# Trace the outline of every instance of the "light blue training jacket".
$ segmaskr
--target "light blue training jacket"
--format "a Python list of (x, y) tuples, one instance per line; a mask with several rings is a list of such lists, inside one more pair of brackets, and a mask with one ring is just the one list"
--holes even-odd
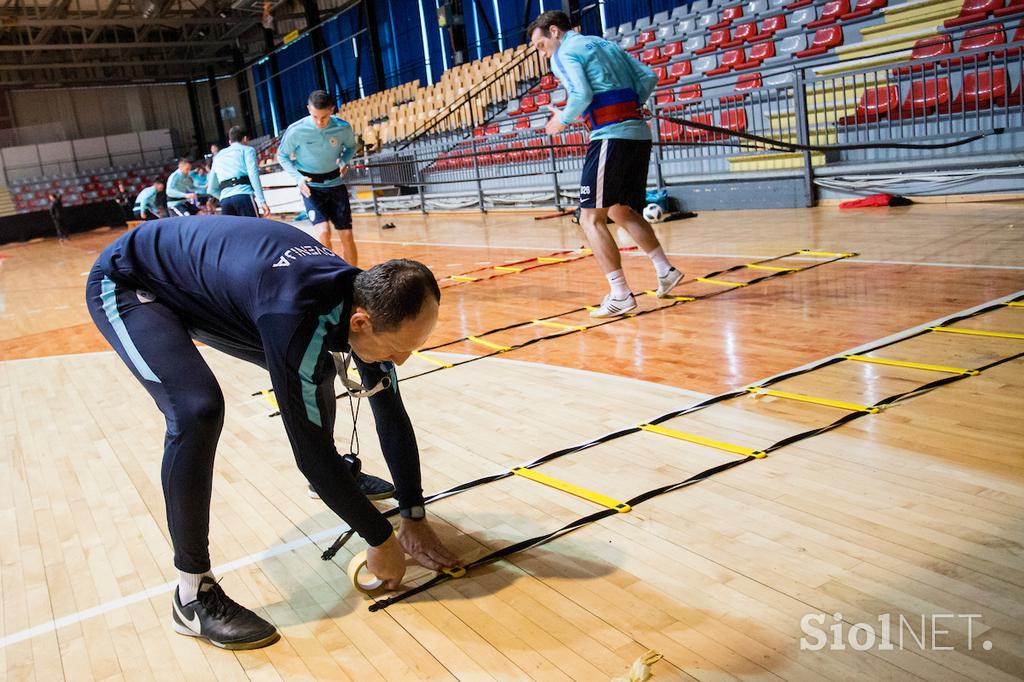
[[(356, 139), (351, 124), (333, 115), (326, 129), (318, 129), (310, 115), (289, 126), (283, 136), (278, 148), (278, 163), (298, 182), (304, 182), (304, 172), (327, 173), (349, 162), (356, 152)], [(309, 187), (334, 187), (344, 184), (343, 178), (339, 177), (323, 182), (308, 182)]]
[[(628, 89), (636, 93), (641, 108), (654, 91), (658, 79), (654, 72), (615, 44), (596, 36), (585, 36), (573, 31), (567, 31), (559, 47), (551, 58), (551, 70), (568, 93), (566, 105), (559, 115), (559, 120), (566, 126), (577, 120), (594, 103), (595, 95)], [(645, 120), (628, 120), (591, 130), (590, 140), (612, 139), (651, 140), (651, 132)]]
[(182, 173), (180, 169), (176, 169), (168, 178), (166, 182), (166, 194), (168, 198), (168, 207), (173, 207), (178, 206), (186, 202), (187, 198), (187, 194), (196, 192), (196, 188), (190, 175), (186, 173)]
[[(254, 195), (258, 203), (262, 205), (266, 203), (259, 175), (256, 150), (249, 146), (235, 141), (214, 156), (207, 184), (209, 193), (219, 200), (239, 195)], [(224, 181), (247, 176), (252, 186), (243, 184), (222, 188), (220, 184)]]

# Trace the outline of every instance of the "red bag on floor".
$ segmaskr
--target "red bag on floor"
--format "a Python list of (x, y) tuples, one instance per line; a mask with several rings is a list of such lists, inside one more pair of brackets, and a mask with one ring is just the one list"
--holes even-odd
[(913, 203), (903, 197), (884, 193), (869, 196), (861, 199), (844, 201), (839, 204), (840, 209), (870, 207), (904, 206)]

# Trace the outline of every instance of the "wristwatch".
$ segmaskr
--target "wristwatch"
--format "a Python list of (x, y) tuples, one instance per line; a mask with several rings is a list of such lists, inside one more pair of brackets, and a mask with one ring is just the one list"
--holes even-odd
[(425, 518), (425, 509), (423, 505), (419, 505), (408, 508), (400, 508), (400, 516), (405, 519), (417, 520), (421, 520)]

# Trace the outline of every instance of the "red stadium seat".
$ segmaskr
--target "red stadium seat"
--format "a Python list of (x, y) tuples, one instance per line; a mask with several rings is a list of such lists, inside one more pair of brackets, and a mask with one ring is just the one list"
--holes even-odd
[(847, 21), (863, 17), (872, 14), (875, 10), (883, 8), (887, 5), (887, 0), (857, 0), (853, 10), (839, 17), (843, 21)]
[(744, 48), (735, 48), (726, 51), (723, 55), (717, 68), (706, 71), (704, 76), (714, 76), (721, 75), (737, 67), (737, 65), (746, 62)]
[(745, 131), (747, 126), (746, 110), (742, 108), (724, 110), (720, 113), (719, 126), (720, 127), (739, 132)]
[(652, 31), (646, 31), (639, 34), (635, 44), (625, 49), (630, 52), (642, 51), (647, 43), (652, 42), (656, 39), (655, 33)]
[[(1008, 42), (1024, 42), (1024, 18), (1019, 23), (1012, 37)], [(1005, 50), (999, 50), (994, 52), (994, 57), (1002, 57), (1004, 54), (1009, 55), (1019, 55), (1022, 51), (1022, 47), (1012, 47)]]
[[(980, 27), (966, 31), (959, 47), (959, 52), (987, 48), (1005, 44), (1005, 34), (1003, 25), (998, 23), (987, 26)], [(959, 60), (965, 62), (984, 61), (987, 57), (986, 53), (959, 56)]]
[(800, 59), (825, 54), (830, 48), (843, 44), (843, 32), (841, 27), (833, 26), (829, 26), (817, 30), (812, 41), (812, 46), (808, 49), (797, 52), (795, 56)]
[(671, 59), (671, 58), (682, 54), (682, 44), (680, 41), (676, 41), (663, 46), (661, 50), (661, 54)]
[(996, 9), (993, 13), (994, 16), (999, 17), (1004, 17), (1022, 13), (1024, 13), (1024, 0), (1009, 0), (1006, 7)]
[(538, 110), (534, 96), (524, 96), (520, 101), (520, 112), (525, 113), (532, 113)]
[(668, 75), (671, 78), (677, 79), (691, 74), (692, 70), (691, 62), (688, 60), (673, 63), (669, 68)]
[(705, 47), (695, 50), (696, 54), (701, 55), (713, 52), (720, 48), (724, 44), (730, 41), (730, 33), (728, 28), (723, 28), (711, 32)]
[(829, 25), (837, 21), (843, 15), (850, 13), (850, 7), (849, 0), (831, 0), (825, 4), (820, 16), (817, 20), (809, 22), (803, 28), (810, 29), (818, 28)]
[(961, 26), (979, 21), (995, 11), (1003, 7), (1003, 0), (965, 0), (957, 17), (944, 22), (944, 28), (950, 28)]
[(895, 85), (868, 88), (863, 94), (858, 104), (856, 112), (853, 116), (844, 116), (839, 121), (840, 125), (848, 125), (859, 123), (873, 122), (888, 116), (890, 112), (896, 113), (899, 109), (899, 87)]
[(663, 55), (657, 47), (647, 49), (642, 53), (641, 60), (642, 62), (649, 65), (657, 65), (666, 63), (670, 60), (670, 56)]
[(957, 111), (970, 111), (990, 108), (994, 105), (1005, 106), (1009, 83), (1006, 70), (1002, 67), (975, 72), (969, 71), (964, 74), (962, 87), (953, 103), (952, 108)]
[(535, 104), (538, 108), (542, 107), (546, 107), (550, 105), (552, 100), (551, 95), (548, 91), (538, 95), (534, 99)]
[[(951, 35), (942, 35), (918, 40), (915, 44), (911, 56), (911, 60), (923, 60), (945, 55), (953, 54)], [(933, 68), (937, 65), (947, 65), (950, 61), (944, 60), (939, 62), (935, 62), (898, 67), (895, 72), (899, 74), (908, 74), (914, 72), (919, 72)]]
[(718, 29), (728, 26), (734, 21), (743, 17), (743, 9), (742, 5), (737, 5), (725, 8), (722, 12), (721, 17), (719, 22), (713, 25), (707, 26), (711, 30)]
[(694, 83), (690, 84), (684, 85), (679, 89), (677, 96), (677, 100), (682, 101), (698, 99), (702, 98), (702, 86), (698, 83)]
[(555, 77), (551, 74), (546, 74), (542, 76), (539, 85), (542, 90), (551, 90), (557, 88), (557, 81)]
[(775, 33), (786, 28), (786, 19), (784, 14), (780, 14), (774, 16), (768, 17), (763, 20), (761, 24), (760, 31), (757, 37), (761, 39), (769, 37)]
[(774, 41), (768, 41), (753, 44), (750, 49), (747, 61), (737, 65), (735, 70), (741, 70), (760, 66), (764, 60), (776, 56)]
[(947, 76), (940, 77), (913, 81), (907, 97), (900, 110), (900, 116), (904, 118), (919, 117), (934, 112), (948, 112), (951, 96), (950, 80)]
[(744, 42), (752, 42), (758, 38), (757, 22), (750, 22), (738, 25), (733, 33), (732, 40), (722, 46), (726, 48), (739, 46)]

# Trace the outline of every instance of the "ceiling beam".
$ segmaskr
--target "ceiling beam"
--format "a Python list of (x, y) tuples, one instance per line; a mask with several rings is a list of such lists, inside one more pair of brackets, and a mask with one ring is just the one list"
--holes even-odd
[(209, 59), (194, 58), (190, 59), (182, 58), (172, 58), (155, 61), (134, 61), (130, 60), (120, 61), (103, 61), (68, 63), (0, 64), (0, 72), (27, 71), (41, 69), (80, 69), (114, 67), (156, 66), (166, 64), (209, 64)]
[(201, 39), (196, 41), (139, 42), (109, 43), (79, 43), (35, 45), (0, 45), (0, 52), (64, 51), (73, 50), (93, 50), (112, 49), (123, 50), (172, 48), (195, 47), (221, 47), (235, 45), (233, 40), (209, 40)]
[(191, 25), (235, 25), (240, 20), (236, 18), (181, 16), (174, 16), (150, 19), (146, 19), (134, 16), (119, 16), (106, 18), (100, 15), (93, 15), (79, 18), (71, 17), (56, 19), (37, 19), (20, 17), (0, 16), (0, 28), (32, 28), (65, 27), (101, 28), (111, 26), (135, 28), (151, 27), (155, 25), (176, 28)]

